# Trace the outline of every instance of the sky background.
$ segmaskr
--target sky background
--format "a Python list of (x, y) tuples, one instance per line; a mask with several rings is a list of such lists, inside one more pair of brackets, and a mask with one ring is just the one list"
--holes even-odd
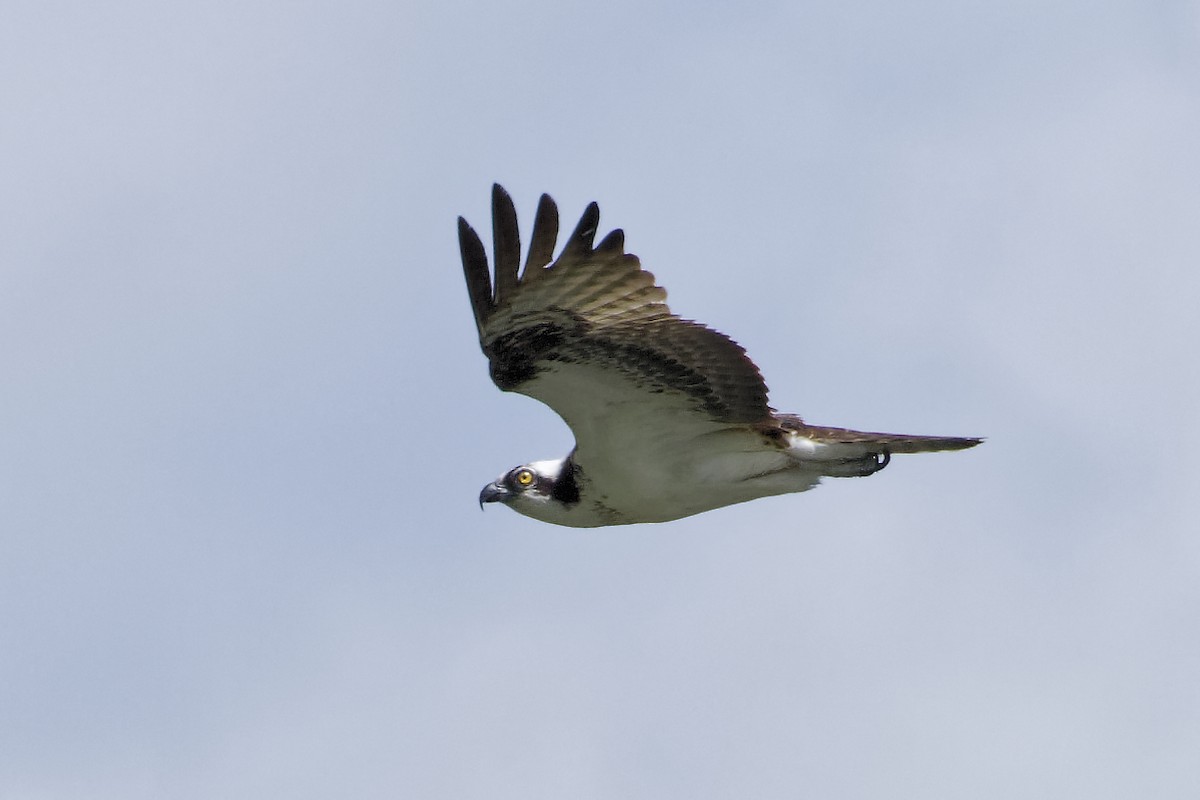
[[(8, 2), (0, 19), (0, 798), (1014, 798), (1195, 798), (1200, 788), (1200, 401), (1200, 7), (1193, 1), (690, 3)], [(669, 292), (673, 310), (734, 335), (764, 371), (776, 406), (819, 424), (989, 438), (968, 453), (898, 458), (886, 472), (664, 524), (576, 532), (475, 505), (480, 487), (514, 464), (566, 454), (571, 432), (543, 405), (493, 388), (475, 338), (454, 235), (457, 214), (488, 231), (492, 181), (510, 189), (526, 234), (541, 191), (557, 198), (568, 230), (591, 199)]]

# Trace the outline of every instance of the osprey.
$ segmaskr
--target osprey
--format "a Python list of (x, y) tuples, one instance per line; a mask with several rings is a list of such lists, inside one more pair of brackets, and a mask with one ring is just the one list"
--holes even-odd
[(779, 413), (768, 406), (765, 381), (743, 349), (724, 334), (673, 314), (665, 303), (666, 293), (633, 255), (625, 252), (623, 231), (615, 229), (594, 246), (600, 209), (592, 202), (554, 260), (559, 219), (554, 200), (542, 194), (536, 213), (523, 272), (518, 272), (521, 250), (515, 206), (503, 187), (493, 186), (494, 280), (481, 238), (461, 216), (457, 223), (466, 282), (480, 341), (496, 386), (544, 401), (563, 418), (576, 436), (576, 446), (566, 458), (537, 461), (516, 467), (483, 488), (479, 504), (499, 502), (538, 520), (577, 528), (668, 521), (760, 497), (810, 490), (823, 477), (870, 476), (887, 466), (892, 454), (958, 450), (980, 444), (979, 438), (900, 435), (809, 425), (796, 415)]

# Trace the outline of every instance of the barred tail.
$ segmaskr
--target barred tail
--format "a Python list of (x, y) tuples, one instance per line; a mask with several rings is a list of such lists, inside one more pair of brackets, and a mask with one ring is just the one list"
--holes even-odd
[(887, 466), (892, 454), (902, 454), (961, 450), (976, 446), (982, 442), (983, 438), (909, 435), (856, 431), (850, 429), (804, 425), (800, 430), (793, 429), (791, 452), (801, 460), (819, 465), (822, 474), (833, 477), (850, 477), (871, 475)]
[(892, 453), (915, 453), (960, 450), (976, 446), (982, 442), (983, 438), (909, 435), (857, 431), (841, 428), (812, 426), (808, 425), (804, 433), (808, 437), (822, 444), (860, 449), (877, 450), (885, 449)]

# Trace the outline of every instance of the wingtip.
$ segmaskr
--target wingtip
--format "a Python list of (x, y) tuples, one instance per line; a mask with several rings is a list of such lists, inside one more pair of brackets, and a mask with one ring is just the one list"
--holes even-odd
[(596, 251), (608, 253), (622, 253), (624, 249), (624, 231), (618, 227), (606, 235), (595, 247)]
[(458, 219), (458, 235), (463, 267), (469, 295), (477, 326), (480, 332), (492, 306), (492, 287), (486, 252), (478, 235), (468, 222), (461, 215)]
[(457, 222), (457, 227), (460, 246), (465, 258), (468, 250), (482, 248), (482, 243), (473, 227), (463, 216), (459, 216)]
[(525, 276), (551, 263), (558, 235), (559, 221), (557, 205), (549, 193), (542, 193), (535, 215), (525, 267)]
[(560, 259), (581, 257), (593, 249), (593, 242), (599, 226), (599, 207), (597, 202), (593, 201), (586, 208), (573, 232), (568, 239)]

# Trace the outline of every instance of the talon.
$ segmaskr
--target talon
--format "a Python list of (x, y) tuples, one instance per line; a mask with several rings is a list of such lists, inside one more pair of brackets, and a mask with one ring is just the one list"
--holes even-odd
[(890, 463), (891, 456), (889, 451), (884, 450), (877, 453), (872, 453), (862, 459), (859, 463), (859, 475), (863, 477), (872, 475), (880, 471)]

